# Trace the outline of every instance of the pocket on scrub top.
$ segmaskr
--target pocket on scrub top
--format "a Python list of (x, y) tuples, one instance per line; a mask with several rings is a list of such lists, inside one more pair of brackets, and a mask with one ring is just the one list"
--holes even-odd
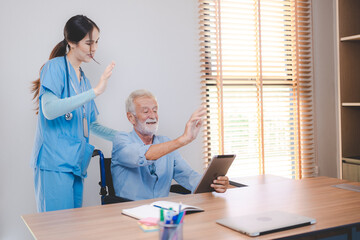
[(75, 175), (83, 177), (86, 175), (87, 168), (91, 159), (94, 146), (90, 145), (84, 140), (60, 134), (57, 139), (56, 144), (46, 144), (44, 141), (43, 147), (41, 152), (40, 167), (42, 169), (65, 172), (71, 172)]
[(58, 167), (62, 170), (69, 171), (69, 170), (75, 174), (76, 172), (80, 173), (80, 166), (79, 164), (81, 160), (81, 158), (83, 154), (83, 145), (81, 140), (70, 136), (63, 135), (59, 135), (57, 143), (53, 146), (51, 147), (55, 149), (56, 149), (54, 158), (59, 158), (55, 161), (58, 162)]
[(95, 147), (88, 143), (84, 141), (82, 142), (83, 148), (80, 165), (81, 175), (82, 177), (86, 177), (87, 171), (87, 169), (91, 160), (93, 151)]

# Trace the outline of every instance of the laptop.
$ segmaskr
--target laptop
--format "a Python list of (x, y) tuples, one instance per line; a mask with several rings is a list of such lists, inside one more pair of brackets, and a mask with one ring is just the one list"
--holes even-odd
[(226, 175), (228, 170), (236, 156), (235, 154), (231, 154), (227, 155), (214, 155), (208, 167), (203, 175), (194, 192), (194, 193), (198, 193), (211, 192), (215, 190), (210, 186), (213, 182), (218, 176), (224, 176)]
[(252, 237), (275, 232), (304, 226), (313, 224), (317, 221), (313, 218), (290, 213), (279, 211), (271, 211), (258, 214), (254, 214), (243, 216), (227, 218), (216, 220), (216, 223), (232, 229), (236, 231), (240, 232)]

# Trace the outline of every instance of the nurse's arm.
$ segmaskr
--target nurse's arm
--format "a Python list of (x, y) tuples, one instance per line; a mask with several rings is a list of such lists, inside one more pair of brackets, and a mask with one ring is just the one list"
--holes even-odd
[(71, 112), (81, 106), (95, 98), (96, 96), (93, 89), (87, 91), (72, 97), (61, 99), (59, 98), (49, 90), (45, 90), (45, 93), (41, 97), (41, 103), (42, 111), (46, 119), (52, 120), (67, 113)]
[(104, 126), (99, 123), (98, 121), (95, 121), (90, 124), (90, 132), (95, 135), (109, 141), (113, 141), (115, 137), (115, 135), (119, 132), (115, 130)]

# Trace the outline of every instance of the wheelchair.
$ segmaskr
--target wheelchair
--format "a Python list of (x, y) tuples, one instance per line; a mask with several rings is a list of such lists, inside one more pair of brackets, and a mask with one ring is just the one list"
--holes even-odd
[(103, 154), (100, 150), (96, 149), (93, 152), (92, 157), (99, 156), (100, 176), (100, 181), (99, 183), (100, 187), (101, 203), (102, 205), (116, 203), (133, 201), (129, 199), (116, 196), (115, 194), (111, 172), (111, 158), (104, 158)]
[[(99, 183), (100, 187), (101, 203), (102, 205), (109, 204), (133, 201), (133, 200), (116, 196), (115, 194), (111, 172), (111, 158), (105, 158), (101, 150), (95, 149), (93, 152), (92, 157), (99, 156), (100, 176), (100, 181)], [(173, 184), (170, 189), (170, 193), (171, 192), (179, 194), (190, 194), (191, 192), (180, 185), (178, 184)]]

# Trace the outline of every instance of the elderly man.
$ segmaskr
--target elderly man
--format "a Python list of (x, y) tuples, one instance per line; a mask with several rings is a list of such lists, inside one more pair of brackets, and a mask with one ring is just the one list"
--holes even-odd
[[(192, 169), (176, 150), (192, 142), (197, 136), (202, 124), (202, 118), (206, 112), (204, 108), (200, 108), (194, 112), (186, 125), (184, 133), (178, 138), (171, 140), (168, 137), (155, 135), (158, 128), (158, 106), (156, 98), (149, 91), (143, 90), (137, 90), (130, 94), (126, 102), (127, 117), (134, 129), (130, 132), (119, 132), (115, 137), (113, 141), (113, 145), (111, 169), (116, 196), (136, 200), (148, 199), (168, 196), (172, 180), (175, 179), (180, 185), (193, 192), (202, 176)], [(220, 176), (211, 185), (216, 192), (226, 192), (229, 182), (227, 176)]]

